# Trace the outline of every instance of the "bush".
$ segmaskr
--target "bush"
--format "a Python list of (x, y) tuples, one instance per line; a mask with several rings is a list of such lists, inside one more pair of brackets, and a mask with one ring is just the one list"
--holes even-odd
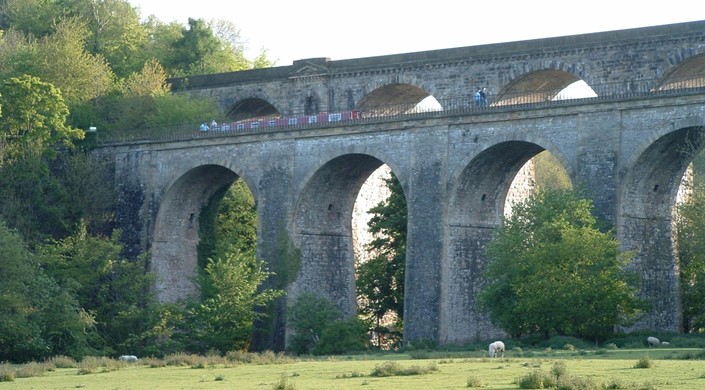
[(649, 368), (653, 365), (648, 355), (649, 354), (644, 354), (634, 366), (634, 368)]
[(0, 367), (0, 382), (10, 382), (14, 381), (15, 377), (14, 369), (13, 369), (11, 365), (7, 364), (1, 364)]
[(52, 357), (47, 361), (52, 364), (57, 368), (76, 368), (78, 365), (76, 361), (72, 358), (67, 356), (61, 355), (60, 355)]
[(556, 379), (540, 370), (535, 370), (516, 380), (520, 389), (539, 389), (554, 387), (556, 383)]
[(376, 377), (403, 376), (428, 374), (439, 370), (438, 369), (434, 362), (425, 367), (421, 367), (415, 365), (408, 368), (403, 368), (399, 363), (387, 361), (376, 365), (370, 375)]
[(367, 349), (368, 340), (367, 329), (364, 323), (356, 318), (345, 321), (338, 321), (334, 322), (323, 329), (319, 342), (313, 349), (313, 353), (318, 355), (327, 354), (340, 354), (363, 351)]
[(482, 381), (478, 378), (474, 376), (470, 376), (467, 380), (467, 386), (465, 387), (475, 388), (479, 388), (483, 386), (482, 383)]
[(293, 352), (300, 354), (308, 354), (313, 350), (320, 339), (324, 328), (340, 318), (341, 314), (339, 309), (329, 300), (319, 295), (312, 293), (304, 293), (298, 297), (288, 310), (287, 315), (288, 325), (294, 330), (294, 334), (291, 338), (290, 343), (288, 348)]

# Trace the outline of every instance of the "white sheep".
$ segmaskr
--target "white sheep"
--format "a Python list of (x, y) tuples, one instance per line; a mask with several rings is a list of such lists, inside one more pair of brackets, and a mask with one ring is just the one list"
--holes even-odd
[(505, 346), (503, 342), (501, 341), (496, 341), (490, 344), (489, 345), (489, 356), (492, 358), (496, 357), (501, 351), (501, 357), (503, 358), (504, 356)]
[(132, 355), (121, 355), (119, 358), (119, 360), (127, 362), (134, 362), (138, 361), (138, 358), (136, 356)]
[(652, 336), (648, 336), (650, 337), (647, 337), (647, 342), (649, 347), (656, 346), (657, 346), (660, 344), (660, 340), (657, 338)]

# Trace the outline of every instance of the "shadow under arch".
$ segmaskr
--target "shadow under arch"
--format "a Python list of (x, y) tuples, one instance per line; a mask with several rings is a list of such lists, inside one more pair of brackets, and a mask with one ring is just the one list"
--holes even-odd
[(418, 109), (419, 104), (426, 99), (431, 96), (428, 92), (416, 86), (408, 84), (389, 84), (378, 88), (369, 93), (358, 103), (356, 108), (362, 112), (363, 117), (391, 116), (411, 113)]
[(665, 78), (655, 90), (663, 91), (677, 89), (698, 88), (705, 87), (705, 52), (686, 59), (669, 71)]
[(316, 293), (332, 301), (341, 311), (344, 316), (352, 316), (357, 312), (352, 225), (353, 211), (359, 192), (368, 177), (384, 164), (381, 160), (366, 154), (349, 154), (334, 158), (319, 168), (309, 179), (300, 195), (294, 218), (293, 239), (296, 245), (301, 251), (301, 267), (297, 280), (289, 286), (288, 299), (290, 303), (299, 295), (306, 292)]
[(448, 208), (447, 243), (446, 263), (442, 272), (442, 317), (441, 342), (446, 343), (463, 343), (504, 336), (503, 332), (491, 324), (488, 316), (477, 305), (476, 297), (483, 286), (482, 274), (486, 263), (485, 248), (502, 221), (507, 195), (516, 175), (529, 160), (546, 149), (542, 146), (526, 141), (507, 141), (489, 147), (469, 162), (457, 178), (451, 190)]
[(227, 112), (226, 117), (231, 120), (235, 121), (256, 118), (279, 117), (280, 115), (279, 111), (270, 103), (262, 99), (256, 98), (249, 98), (238, 102)]
[(547, 102), (552, 100), (556, 100), (560, 93), (573, 84), (581, 80), (571, 73), (561, 70), (550, 69), (544, 70), (533, 71), (520, 76), (504, 87), (500, 93), (491, 101), (490, 106), (500, 106), (533, 103)]
[(197, 247), (200, 240), (199, 233), (199, 221), (202, 208), (216, 195), (222, 196), (227, 188), (238, 179), (238, 175), (228, 168), (218, 165), (202, 165), (188, 171), (179, 177), (166, 192), (160, 202), (155, 222), (151, 247), (151, 271), (156, 275), (155, 290), (158, 301), (165, 303), (174, 303), (194, 296), (197, 292), (193, 279), (197, 273)]
[(681, 327), (681, 311), (680, 288), (673, 227), (673, 211), (683, 175), (696, 154), (700, 152), (705, 145), (705, 128), (701, 126), (685, 127), (669, 133), (656, 140), (642, 152), (630, 167), (624, 181), (618, 233), (623, 249), (634, 252), (634, 260), (630, 266), (641, 278), (641, 296), (651, 302), (651, 312), (634, 324), (633, 329), (646, 329), (666, 331), (679, 331)]

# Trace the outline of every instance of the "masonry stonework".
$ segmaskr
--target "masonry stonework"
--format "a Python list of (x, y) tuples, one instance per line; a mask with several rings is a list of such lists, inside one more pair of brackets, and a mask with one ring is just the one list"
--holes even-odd
[[(654, 307), (633, 329), (679, 330), (681, 316), (677, 266), (673, 256), (672, 211), (680, 180), (694, 154), (704, 147), (705, 97), (701, 87), (675, 91), (678, 82), (705, 79), (705, 22), (683, 24), (559, 38), (340, 61), (308, 59), (284, 67), (174, 80), (174, 88), (184, 93), (214, 97), (233, 118), (243, 115), (241, 101), (269, 104), (282, 116), (304, 112), (307, 104), (325, 112), (386, 106), (409, 107), (430, 94), (444, 107), (441, 111), (404, 116), (405, 108), (386, 116), (324, 126), (274, 129), (170, 141), (127, 142), (102, 145), (96, 152), (113, 159), (121, 201), (118, 212), (122, 224), (131, 229), (127, 244), (137, 252), (150, 251), (158, 295), (163, 302), (177, 301), (194, 293), (189, 277), (194, 276), (200, 207), (221, 189), (241, 177), (252, 191), (258, 208), (258, 254), (276, 270), (278, 239), (284, 232), (302, 251), (302, 268), (295, 282), (288, 287), (288, 301), (308, 290), (330, 297), (347, 315), (355, 313), (353, 207), (361, 186), (374, 171), (386, 164), (401, 182), (408, 204), (407, 264), (404, 341), (428, 339), (443, 343), (460, 343), (498, 336), (502, 334), (476, 306), (475, 297), (483, 283), (484, 248), (504, 214), (508, 191), (519, 170), (534, 156), (546, 149), (562, 163), (574, 184), (585, 188), (594, 201), (598, 215), (613, 224), (624, 249), (635, 251), (634, 269), (642, 276), (641, 293)], [(509, 104), (527, 98), (536, 103), (580, 78), (595, 88), (598, 98), (535, 105)], [(477, 85), (490, 88), (493, 105), (486, 109), (458, 110), (452, 105), (470, 97)], [(281, 318), (270, 344), (283, 349), (286, 327)], [(608, 98), (615, 85), (623, 92), (618, 98)]]

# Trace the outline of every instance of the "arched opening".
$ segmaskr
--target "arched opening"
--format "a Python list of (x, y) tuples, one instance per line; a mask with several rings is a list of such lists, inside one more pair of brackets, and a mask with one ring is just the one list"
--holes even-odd
[(158, 301), (172, 303), (196, 296), (197, 291), (193, 281), (198, 269), (197, 250), (200, 240), (199, 232), (202, 209), (216, 196), (222, 196), (227, 188), (238, 179), (237, 174), (227, 168), (216, 165), (204, 165), (190, 170), (177, 179), (165, 194), (160, 203), (155, 223), (151, 250), (152, 256), (151, 267), (156, 276), (155, 287)]
[(492, 146), (481, 153), (469, 163), (458, 177), (456, 186), (452, 189), (448, 210), (448, 234), (447, 265), (443, 270), (442, 292), (444, 305), (441, 310), (443, 316), (441, 338), (443, 343), (461, 343), (502, 336), (502, 332), (491, 324), (485, 313), (481, 312), (477, 306), (476, 297), (483, 285), (482, 273), (486, 262), (484, 248), (491, 238), (495, 228), (500, 225), (511, 196), (510, 190), (517, 177), (527, 162), (545, 150), (542, 146), (522, 141), (510, 141)]
[(350, 154), (333, 159), (320, 168), (307, 183), (301, 195), (294, 220), (294, 241), (301, 251), (301, 267), (298, 279), (290, 286), (288, 294), (290, 303), (303, 293), (314, 293), (330, 300), (339, 308), (343, 315), (349, 317), (358, 313), (358, 298), (356, 292), (356, 265), (361, 261), (368, 261), (374, 256), (367, 253), (368, 249), (367, 245), (373, 237), (367, 232), (366, 225), (369, 220), (368, 210), (386, 198), (389, 194), (383, 181), (392, 173), (389, 167), (379, 160), (368, 155), (358, 154)]
[(662, 91), (678, 89), (700, 88), (705, 86), (705, 54), (700, 54), (686, 59), (669, 72), (666, 78), (661, 83), (657, 89)]
[(256, 98), (248, 98), (237, 103), (226, 113), (227, 119), (235, 121), (244, 120), (254, 118), (263, 118), (278, 117), (281, 115), (274, 106), (268, 102), (264, 100)]
[(541, 70), (528, 73), (519, 77), (506, 86), (500, 94), (495, 98), (490, 100), (490, 106), (501, 106), (523, 104), (537, 103), (578, 98), (593, 97), (597, 96), (593, 90), (583, 81), (571, 73), (559, 70)]
[(630, 266), (640, 277), (642, 298), (646, 299), (650, 305), (650, 309), (646, 315), (634, 325), (632, 329), (649, 329), (665, 331), (677, 331), (681, 329), (681, 302), (679, 272), (679, 267), (676, 257), (677, 244), (675, 240), (674, 227), (675, 209), (680, 197), (684, 196), (683, 183), (689, 179), (688, 167), (705, 145), (705, 133), (702, 126), (682, 128), (661, 137), (650, 145), (633, 164), (624, 183), (619, 223), (619, 239), (625, 250), (634, 251), (634, 260)]
[(364, 117), (368, 117), (389, 116), (429, 111), (438, 111), (442, 109), (436, 99), (422, 89), (412, 85), (406, 84), (389, 84), (374, 90), (364, 97), (357, 106), (358, 110), (362, 111)]

